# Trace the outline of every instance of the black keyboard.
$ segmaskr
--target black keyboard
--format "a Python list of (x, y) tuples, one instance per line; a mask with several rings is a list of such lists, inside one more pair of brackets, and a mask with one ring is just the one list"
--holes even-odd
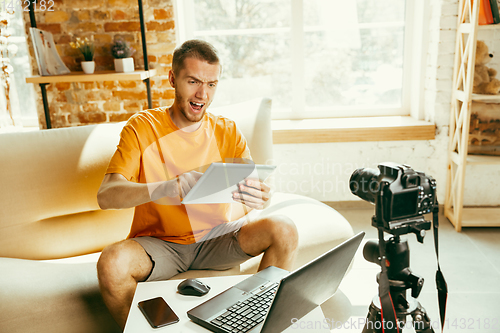
[(255, 295), (242, 302), (239, 302), (228, 308), (226, 312), (211, 321), (212, 324), (230, 333), (243, 333), (249, 331), (264, 320), (268, 310), (274, 298), (274, 296), (278, 287), (278, 283), (277, 283), (260, 294)]

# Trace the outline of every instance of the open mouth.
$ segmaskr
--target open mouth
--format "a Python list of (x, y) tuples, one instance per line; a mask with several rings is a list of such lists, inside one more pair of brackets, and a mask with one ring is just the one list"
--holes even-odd
[(200, 112), (203, 108), (205, 104), (204, 103), (190, 102), (191, 109), (196, 113)]

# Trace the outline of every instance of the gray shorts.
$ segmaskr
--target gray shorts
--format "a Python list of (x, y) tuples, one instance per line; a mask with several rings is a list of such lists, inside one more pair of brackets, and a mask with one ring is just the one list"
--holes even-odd
[(151, 258), (154, 267), (146, 281), (155, 281), (166, 280), (177, 274), (190, 270), (199, 269), (225, 270), (238, 265), (253, 257), (245, 253), (241, 248), (238, 241), (238, 234), (241, 227), (245, 221), (240, 220), (220, 225), (211, 230), (201, 241), (191, 244), (186, 245), (169, 242), (153, 237), (138, 237), (132, 239), (141, 245)]

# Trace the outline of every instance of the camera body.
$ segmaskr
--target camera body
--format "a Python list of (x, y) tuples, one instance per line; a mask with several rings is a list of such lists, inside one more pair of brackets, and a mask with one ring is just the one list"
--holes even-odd
[(409, 166), (387, 162), (378, 165), (378, 170), (366, 168), (355, 170), (350, 179), (350, 188), (352, 193), (367, 201), (375, 203), (376, 207), (376, 219), (383, 224), (385, 231), (397, 235), (430, 229), (430, 221), (428, 228), (422, 215), (432, 212), (437, 203), (436, 194), (436, 181), (431, 177), (414, 170)]

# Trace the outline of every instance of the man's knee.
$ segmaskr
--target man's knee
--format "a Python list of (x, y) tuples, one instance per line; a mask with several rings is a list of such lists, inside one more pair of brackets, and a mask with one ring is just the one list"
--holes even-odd
[(298, 246), (298, 232), (297, 228), (295, 224), (291, 219), (286, 216), (282, 215), (277, 215), (275, 216), (267, 217), (265, 222), (266, 228), (270, 233), (273, 239), (273, 243), (286, 247), (290, 250), (295, 250)]
[(108, 246), (103, 250), (97, 264), (98, 277), (101, 284), (114, 283), (118, 282), (123, 279), (126, 279), (131, 277), (139, 281), (146, 275), (147, 276), (152, 268), (152, 264), (151, 261), (141, 245), (134, 241), (130, 240), (126, 240)]

